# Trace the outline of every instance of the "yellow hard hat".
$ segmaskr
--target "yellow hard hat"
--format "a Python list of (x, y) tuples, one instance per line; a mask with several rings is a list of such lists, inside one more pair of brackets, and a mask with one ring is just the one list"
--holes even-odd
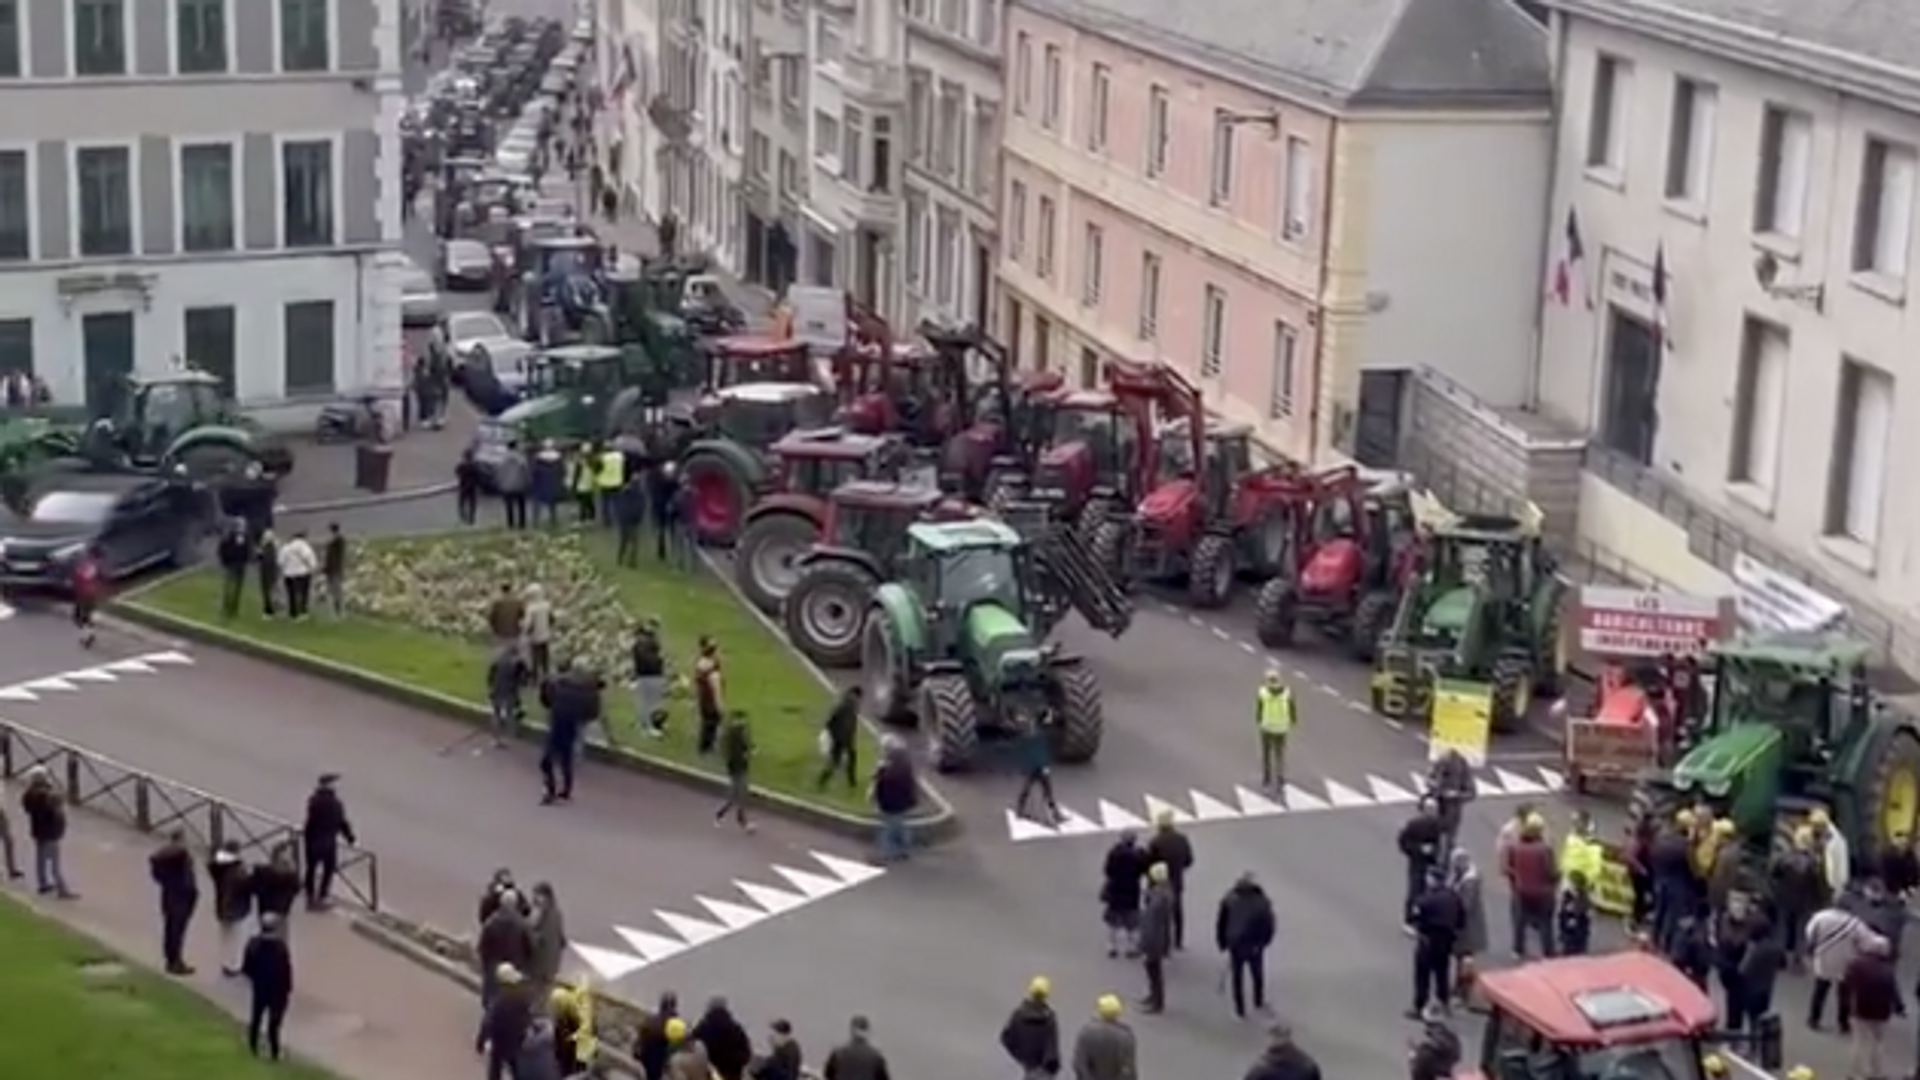
[(1692, 810), (1683, 808), (1675, 814), (1674, 819), (1676, 824), (1683, 827), (1690, 827), (1696, 823), (1696, 816)]
[(1708, 1053), (1702, 1057), (1701, 1063), (1703, 1072), (1709, 1077), (1720, 1077), (1728, 1075), (1729, 1070), (1727, 1062), (1721, 1055), (1714, 1053)]
[(1718, 819), (1713, 822), (1712, 829), (1713, 833), (1717, 836), (1725, 837), (1733, 835), (1735, 831), (1735, 827), (1732, 821), (1725, 819)]
[(1102, 995), (1096, 1000), (1095, 1007), (1096, 1016), (1104, 1020), (1115, 1020), (1123, 1013), (1123, 1006), (1119, 996), (1110, 993)]
[(685, 1021), (677, 1016), (669, 1019), (664, 1026), (664, 1034), (669, 1043), (678, 1043), (684, 1040), (688, 1033), (688, 1027)]
[(1806, 826), (1801, 826), (1794, 829), (1791, 835), (1791, 840), (1794, 847), (1799, 848), (1810, 848), (1814, 841), (1814, 834), (1811, 828)]
[(1816, 807), (1808, 814), (1808, 823), (1813, 826), (1825, 826), (1831, 823), (1828, 811), (1824, 808)]
[(1798, 1064), (1788, 1070), (1786, 1074), (1786, 1080), (1815, 1080), (1816, 1074), (1812, 1068), (1804, 1064)]
[(1148, 868), (1147, 876), (1150, 881), (1156, 883), (1165, 883), (1169, 878), (1169, 869), (1164, 862), (1155, 862)]
[(1036, 999), (1043, 999), (1049, 997), (1051, 993), (1051, 983), (1047, 977), (1036, 975), (1030, 981), (1027, 989), (1028, 997)]

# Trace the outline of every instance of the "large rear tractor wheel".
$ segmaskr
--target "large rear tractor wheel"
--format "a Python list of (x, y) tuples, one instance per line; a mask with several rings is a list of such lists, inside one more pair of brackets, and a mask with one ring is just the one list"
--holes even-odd
[(1853, 838), (1856, 844), (1869, 841), (1882, 848), (1898, 842), (1910, 843), (1920, 827), (1920, 734), (1908, 727), (1888, 727), (1875, 739), (1876, 745), (1865, 764), (1866, 775), (1858, 797), (1857, 828), (1864, 836)]
[(1257, 636), (1263, 645), (1275, 648), (1284, 648), (1293, 645), (1298, 621), (1296, 592), (1292, 582), (1282, 578), (1274, 578), (1263, 585), (1257, 597), (1255, 615)]
[(737, 585), (753, 605), (767, 614), (777, 613), (801, 576), (797, 561), (818, 538), (818, 527), (805, 516), (795, 513), (770, 513), (751, 522), (740, 535), (734, 554), (734, 566)]
[(863, 635), (861, 662), (864, 697), (863, 704), (868, 714), (889, 725), (911, 724), (914, 718), (912, 658), (890, 618), (882, 610), (868, 614)]
[(1373, 592), (1362, 596), (1356, 605), (1351, 619), (1349, 648), (1355, 658), (1364, 663), (1371, 663), (1376, 657), (1380, 642), (1389, 631), (1397, 610), (1398, 597), (1389, 592)]
[(813, 662), (827, 668), (852, 668), (862, 660), (862, 634), (871, 597), (880, 582), (864, 567), (851, 561), (829, 560), (811, 564), (803, 571), (783, 604), (783, 621), (790, 641)]
[(1209, 533), (1196, 540), (1189, 567), (1188, 600), (1193, 607), (1201, 609), (1218, 609), (1226, 606), (1230, 599), (1237, 572), (1237, 562), (1233, 544), (1230, 537)]
[(1088, 499), (1074, 519), (1074, 531), (1081, 537), (1090, 541), (1102, 529), (1108, 525), (1114, 515), (1115, 506), (1113, 500), (1096, 496)]
[(1102, 567), (1125, 589), (1131, 586), (1132, 578), (1127, 565), (1127, 528), (1123, 522), (1110, 518), (1098, 526), (1090, 535), (1088, 544), (1091, 560), (1095, 565)]
[(937, 770), (944, 773), (961, 771), (972, 767), (979, 747), (978, 709), (964, 676), (943, 674), (929, 677), (920, 685), (916, 707), (922, 730), (931, 741), (933, 762)]
[(1062, 764), (1085, 764), (1097, 755), (1103, 738), (1104, 714), (1099, 683), (1092, 669), (1082, 664), (1056, 669), (1058, 702), (1051, 733), (1054, 759)]
[(1491, 694), (1490, 727), (1494, 732), (1507, 733), (1520, 730), (1525, 723), (1531, 708), (1533, 676), (1532, 665), (1527, 659), (1520, 657), (1504, 657), (1494, 662), (1491, 674)]
[(719, 454), (696, 452), (680, 463), (681, 482), (689, 489), (690, 521), (696, 541), (704, 545), (726, 547), (734, 543), (752, 496), (749, 484), (727, 460)]

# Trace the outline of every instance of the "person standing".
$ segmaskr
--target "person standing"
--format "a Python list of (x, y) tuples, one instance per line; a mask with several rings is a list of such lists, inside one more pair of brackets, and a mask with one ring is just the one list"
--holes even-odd
[(252, 893), (259, 924), (264, 925), (269, 915), (280, 918), (282, 934), (286, 934), (288, 927), (287, 921), (296, 902), (303, 893), (303, 882), (294, 846), (290, 841), (278, 845), (273, 849), (266, 864), (255, 869), (252, 878)]
[(216, 549), (216, 559), (222, 575), (221, 617), (230, 620), (237, 616), (243, 596), (247, 572), (252, 559), (252, 549), (245, 523), (242, 519), (234, 518), (222, 534)]
[(493, 744), (496, 748), (505, 746), (508, 739), (517, 735), (522, 711), (522, 691), (528, 680), (527, 667), (518, 648), (495, 648), (486, 673)]
[(830, 780), (837, 772), (842, 774), (849, 790), (858, 785), (855, 741), (863, 692), (858, 684), (844, 689), (837, 699), (825, 722), (820, 736), (823, 762), (816, 783), (816, 790), (824, 790)]
[(8, 808), (7, 788), (4, 777), (0, 777), (0, 861), (4, 861), (4, 871), (9, 881), (16, 881), (22, 879), (24, 875), (18, 864), (16, 843)]
[(547, 729), (540, 765), (544, 788), (541, 805), (550, 805), (571, 800), (578, 742), (593, 717), (589, 711), (596, 703), (587, 698), (588, 685), (582, 675), (575, 672), (571, 658), (563, 658), (557, 671), (541, 683), (540, 697), (547, 712)]
[(1517, 839), (1505, 849), (1504, 874), (1509, 884), (1510, 899), (1511, 948), (1514, 957), (1525, 958), (1529, 930), (1538, 937), (1542, 955), (1552, 956), (1556, 946), (1554, 920), (1560, 878), (1555, 853), (1545, 839), (1545, 821), (1537, 814), (1529, 813), (1520, 826)]
[(280, 547), (278, 554), (278, 571), (285, 590), (288, 616), (292, 621), (303, 621), (309, 616), (313, 576), (319, 568), (319, 561), (304, 531), (296, 531), (290, 539)]
[(348, 563), (347, 541), (338, 522), (328, 524), (328, 534), (323, 547), (321, 559), (321, 570), (325, 599), (331, 614), (336, 618), (342, 616), (345, 610), (345, 587)]
[(78, 896), (69, 888), (63, 873), (62, 848), (67, 827), (66, 798), (55, 783), (49, 770), (43, 765), (35, 765), (28, 770), (25, 790), (21, 798), (22, 811), (27, 821), (38, 893), (62, 899), (74, 899)]
[(516, 592), (511, 582), (502, 582), (495, 597), (489, 605), (484, 615), (495, 649), (511, 649), (518, 652), (524, 647), (523, 626), (525, 618), (525, 603)]
[(226, 840), (214, 853), (208, 864), (208, 874), (214, 901), (214, 914), (218, 931), (221, 971), (224, 976), (233, 977), (239, 975), (246, 936), (243, 928), (253, 911), (252, 872), (241, 854), (237, 840)]
[(487, 1025), (495, 1004), (505, 987), (503, 977), (508, 971), (517, 975), (532, 961), (533, 947), (529, 918), (524, 912), (520, 893), (509, 887), (494, 894), (494, 908), (481, 919), (475, 943), (475, 952), (480, 974), (481, 1023), (475, 1034), (475, 1050), (484, 1049), (489, 1037)]
[(871, 1042), (871, 1022), (863, 1015), (856, 1015), (849, 1021), (849, 1039), (830, 1052), (822, 1070), (822, 1080), (892, 1080), (886, 1056)]
[(688, 1036), (704, 1048), (715, 1075), (722, 1080), (741, 1080), (752, 1059), (752, 1042), (749, 1034), (733, 1013), (726, 998), (717, 995), (709, 1000), (708, 1005)]
[(481, 470), (474, 449), (470, 447), (463, 451), (455, 466), (454, 473), (457, 517), (461, 524), (471, 526), (477, 522), (478, 504), (482, 486)]
[(1482, 877), (1470, 853), (1463, 848), (1455, 847), (1449, 858), (1449, 882), (1460, 902), (1464, 920), (1456, 953), (1454, 998), (1463, 1003), (1467, 1001), (1479, 968), (1479, 957), (1489, 948)]
[(640, 535), (646, 520), (648, 499), (644, 474), (636, 469), (629, 469), (621, 486), (612, 496), (609, 517), (616, 530), (616, 562), (622, 568), (636, 568), (640, 558)]
[(697, 751), (703, 757), (714, 753), (723, 717), (722, 708), (723, 694), (721, 657), (717, 642), (710, 636), (703, 635), (698, 641), (698, 654), (694, 667), (694, 689), (698, 714)]
[(1035, 820), (1030, 807), (1035, 794), (1040, 797), (1046, 816), (1044, 822), (1053, 827), (1062, 819), (1052, 783), (1053, 744), (1045, 725), (1035, 720), (1029, 720), (1015, 738), (1015, 751), (1022, 778), (1014, 802), (1013, 812), (1018, 817)]
[(1030, 981), (1026, 994), (1016, 1006), (1003, 1026), (999, 1039), (1001, 1047), (1020, 1069), (1022, 1080), (1050, 1080), (1059, 1074), (1062, 1062), (1058, 1019), (1050, 1004), (1051, 984), (1047, 977), (1037, 976)]
[(163, 843), (149, 858), (149, 874), (158, 891), (162, 925), (162, 952), (166, 973), (178, 976), (192, 975), (196, 969), (186, 963), (184, 956), (185, 940), (199, 900), (199, 891), (192, 854), (188, 848), (183, 831), (175, 830), (169, 833)]
[(345, 806), (337, 790), (338, 774), (327, 773), (320, 776), (307, 802), (303, 826), (303, 840), (306, 856), (304, 891), (309, 910), (322, 910), (330, 905), (330, 891), (339, 868), (339, 849), (342, 842), (357, 847), (357, 840)]
[(1424, 888), (1411, 905), (1409, 923), (1414, 937), (1412, 1002), (1407, 1016), (1417, 1020), (1431, 1018), (1429, 1008), (1440, 1014), (1449, 1011), (1453, 988), (1451, 972), (1465, 918), (1459, 898), (1439, 868), (1429, 872)]
[(880, 860), (888, 862), (902, 861), (910, 857), (910, 834), (907, 824), (908, 817), (917, 806), (919, 789), (911, 756), (904, 742), (890, 733), (882, 739), (881, 758), (872, 778), (869, 795), (879, 821), (877, 844)]
[(1175, 901), (1170, 883), (1170, 873), (1165, 864), (1155, 863), (1148, 866), (1147, 885), (1141, 911), (1138, 947), (1146, 979), (1147, 991), (1141, 1006), (1143, 1014), (1158, 1014), (1165, 1009), (1165, 962), (1173, 950)]
[(247, 1028), (249, 1050), (256, 1058), (261, 1055), (261, 1044), (264, 1038), (269, 1058), (277, 1061), (283, 1057), (282, 1032), (294, 989), (294, 963), (286, 937), (284, 918), (274, 914), (262, 914), (259, 931), (246, 945), (240, 967), (241, 974), (247, 979), (250, 990), (249, 1016)]
[(1316, 1060), (1296, 1043), (1291, 1025), (1275, 1020), (1268, 1029), (1268, 1045), (1245, 1076), (1245, 1080), (1321, 1080), (1322, 1072)]
[(530, 949), (526, 972), (539, 985), (551, 985), (558, 979), (569, 941), (562, 912), (552, 885), (546, 882), (538, 882), (532, 889), (532, 914), (528, 922)]
[(277, 617), (280, 569), (279, 558), (279, 543), (270, 527), (260, 531), (252, 552), (261, 596), (263, 617), (270, 619)]
[(501, 497), (505, 527), (511, 530), (529, 528), (529, 503), (530, 467), (524, 447), (518, 441), (509, 443), (494, 471), (494, 484)]
[(556, 444), (549, 438), (543, 442), (530, 461), (529, 470), (529, 487), (532, 500), (547, 527), (557, 527), (559, 523), (558, 508), (563, 499), (566, 486), (566, 464)]
[(667, 717), (667, 689), (665, 661), (658, 620), (648, 617), (636, 624), (629, 650), (633, 681), (636, 717), (646, 735), (652, 738), (664, 736)]
[(1822, 1029), (1828, 997), (1837, 995), (1837, 1024), (1842, 1035), (1850, 1033), (1852, 1016), (1844, 988), (1834, 995), (1854, 958), (1872, 935), (1864, 921), (1834, 900), (1810, 918), (1805, 929), (1806, 949), (1814, 981), (1810, 996), (1807, 1026), (1814, 1030)]
[(714, 824), (719, 827), (731, 811), (740, 828), (751, 833), (756, 829), (749, 817), (748, 806), (751, 796), (750, 770), (754, 747), (745, 714), (737, 711), (728, 717), (719, 739), (719, 749), (728, 784), (728, 794), (714, 815)]
[(1173, 811), (1164, 807), (1155, 814), (1153, 834), (1147, 843), (1146, 858), (1149, 865), (1157, 863), (1165, 867), (1173, 904), (1171, 944), (1173, 951), (1183, 951), (1185, 938), (1184, 890), (1187, 877), (1194, 864), (1194, 854), (1190, 839), (1178, 830)]
[(1144, 853), (1133, 831), (1122, 831), (1104, 857), (1100, 898), (1103, 909), (1103, 918), (1108, 934), (1108, 958), (1137, 957), (1143, 882), (1147, 869)]
[(580, 523), (592, 523), (595, 519), (598, 494), (597, 467), (598, 447), (590, 443), (577, 447), (567, 458), (567, 476), (568, 488), (575, 504), (577, 518)]
[(71, 588), (73, 596), (72, 619), (80, 645), (90, 650), (96, 641), (95, 614), (107, 585), (106, 575), (98, 547), (90, 544), (84, 549), (71, 571)]
[(1236, 1015), (1244, 1020), (1247, 1013), (1247, 984), (1251, 984), (1254, 1010), (1264, 1012), (1267, 1008), (1264, 956), (1276, 936), (1277, 922), (1271, 901), (1251, 872), (1245, 872), (1221, 900), (1215, 922), (1215, 944), (1226, 957), (1228, 976)]
[(601, 523), (610, 528), (619, 526), (621, 508), (618, 504), (620, 493), (626, 484), (626, 453), (611, 443), (596, 446), (592, 459), (595, 489)]
[(1103, 994), (1095, 1002), (1095, 1017), (1080, 1028), (1076, 1036), (1072, 1060), (1073, 1080), (1139, 1080), (1137, 1061), (1137, 1039), (1130, 1026), (1122, 1020), (1123, 1006), (1119, 995)]
[(531, 678), (537, 682), (544, 680), (552, 673), (552, 652), (556, 615), (554, 606), (542, 585), (536, 582), (528, 585), (525, 589), (521, 633), (526, 649)]
[(1296, 709), (1292, 692), (1277, 669), (1269, 669), (1256, 693), (1254, 714), (1259, 738), (1262, 784), (1269, 792), (1284, 789), (1287, 745), (1295, 723)]
[(1887, 941), (1873, 934), (1864, 943), (1859, 954), (1850, 962), (1842, 979), (1839, 992), (1851, 1011), (1853, 1042), (1851, 1076), (1863, 1080), (1878, 1080), (1888, 1077), (1885, 1048), (1887, 1028), (1893, 1018), (1904, 1012), (1895, 968)]

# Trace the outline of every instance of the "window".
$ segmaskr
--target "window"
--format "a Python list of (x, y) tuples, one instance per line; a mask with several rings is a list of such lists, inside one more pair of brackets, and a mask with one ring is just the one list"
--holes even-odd
[(1749, 485), (1763, 493), (1771, 494), (1777, 473), (1790, 341), (1787, 331), (1777, 325), (1749, 317), (1744, 323), (1736, 379), (1733, 442), (1727, 477), (1730, 483)]
[(73, 71), (76, 76), (114, 76), (129, 74), (127, 12), (123, 0), (72, 0)]
[(998, 187), (999, 107), (997, 103), (984, 99), (976, 99), (974, 117), (974, 167), (972, 181), (974, 194), (983, 197), (989, 197)]
[(328, 141), (296, 141), (281, 145), (282, 220), (283, 244), (287, 247), (326, 247), (335, 244), (333, 157), (333, 144)]
[(1664, 195), (1669, 199), (1704, 207), (1707, 200), (1714, 146), (1717, 93), (1715, 87), (1693, 80), (1678, 77), (1675, 81), (1671, 108)]
[(1104, 238), (1103, 232), (1097, 225), (1089, 224), (1085, 228), (1083, 247), (1083, 257), (1081, 301), (1084, 306), (1097, 309), (1101, 300), (1103, 284)]
[(839, 119), (824, 111), (816, 110), (814, 116), (814, 141), (813, 152), (816, 159), (829, 169), (837, 172), (838, 164), (836, 157), (841, 148), (841, 132)]
[(225, 73), (229, 68), (226, 17), (227, 0), (174, 0), (174, 28), (175, 72), (182, 74)]
[(778, 183), (780, 192), (785, 195), (797, 197), (804, 191), (798, 158), (783, 148), (779, 153), (779, 174)]
[(285, 72), (316, 72), (329, 70), (330, 62), (330, 0), (278, 0), (280, 68)]
[(32, 199), (31, 162), (26, 150), (0, 150), (0, 260), (31, 260), (33, 253), (33, 222), (35, 210)]
[(1848, 539), (1872, 548), (1877, 543), (1888, 461), (1887, 454), (1891, 431), (1894, 387), (1891, 376), (1851, 358), (1842, 359), (1832, 459), (1828, 483), (1825, 530), (1828, 535)]
[(1138, 325), (1137, 330), (1140, 340), (1151, 341), (1157, 338), (1159, 308), (1160, 304), (1162, 267), (1160, 257), (1148, 251), (1142, 259)]
[(998, 45), (1001, 16), (1001, 0), (975, 0), (972, 10), (972, 24), (970, 28), (970, 36), (973, 42), (984, 49), (993, 50)]
[(762, 132), (754, 131), (749, 134), (749, 165), (753, 176), (764, 180), (768, 176), (771, 166), (771, 140)]
[(128, 147), (82, 147), (75, 151), (75, 186), (78, 205), (78, 246), (80, 255), (87, 257), (131, 255), (134, 250), (134, 210), (132, 153)]
[(845, 46), (844, 39), (839, 28), (823, 19), (818, 23), (817, 46), (818, 62), (823, 64), (838, 65), (844, 61)]
[(1611, 56), (1599, 55), (1596, 59), (1589, 105), (1586, 160), (1588, 166), (1617, 172), (1623, 170), (1626, 119), (1622, 104), (1630, 98), (1631, 69), (1625, 62)]
[(1234, 164), (1234, 128), (1231, 116), (1226, 110), (1216, 110), (1214, 115), (1209, 188), (1209, 203), (1217, 208), (1225, 206), (1231, 201)]
[(1036, 255), (1036, 271), (1041, 278), (1051, 278), (1054, 266), (1055, 242), (1055, 204), (1051, 197), (1043, 195), (1038, 198), (1038, 209)]
[(285, 304), (283, 317), (284, 391), (288, 396), (333, 392), (335, 388), (335, 328), (334, 305), (331, 301), (302, 301)]
[(181, 248), (189, 252), (228, 251), (236, 246), (234, 149), (230, 143), (182, 146), (179, 151), (179, 184)]
[(25, 74), (25, 38), (21, 21), (21, 12), (26, 0), (0, 0), (0, 78), (18, 78)]
[(951, 179), (957, 174), (963, 152), (963, 138), (962, 125), (966, 91), (964, 86), (957, 82), (941, 80), (937, 90), (934, 156), (935, 169), (940, 176)]
[(1295, 369), (1298, 341), (1297, 332), (1284, 322), (1275, 321), (1274, 332), (1270, 396), (1268, 412), (1269, 419), (1289, 419), (1294, 414), (1294, 397)]
[(1217, 378), (1222, 370), (1226, 312), (1226, 298), (1224, 292), (1215, 286), (1209, 285), (1204, 289), (1203, 306), (1203, 331), (1201, 370), (1202, 377)]
[(925, 286), (929, 277), (926, 265), (930, 246), (927, 239), (928, 219), (925, 198), (916, 191), (909, 190), (905, 198), (905, 241), (906, 245), (905, 270), (908, 285), (917, 291)]
[(950, 308), (955, 303), (960, 249), (960, 223), (957, 211), (942, 208), (936, 211), (936, 237), (933, 254), (934, 262), (933, 271), (935, 300), (941, 306)]
[(183, 314), (183, 358), (189, 366), (206, 372), (220, 379), (223, 394), (228, 397), (234, 396), (237, 364), (237, 317), (235, 307), (187, 308)]
[(939, 29), (956, 37), (964, 35), (966, 19), (965, 0), (938, 0), (937, 13)]
[(1063, 102), (1062, 69), (1062, 57), (1058, 47), (1050, 45), (1045, 48), (1042, 112), (1042, 125), (1050, 130), (1058, 129)]
[(884, 194), (891, 192), (892, 157), (891, 116), (875, 116), (874, 121), (874, 133), (871, 141), (870, 170), (867, 180), (868, 188), (871, 192)]
[(910, 134), (909, 161), (916, 165), (927, 164), (933, 142), (933, 102), (932, 75), (923, 69), (909, 69), (907, 99), (908, 121)]
[(1920, 178), (1916, 171), (1916, 158), (1914, 148), (1869, 137), (1864, 148), (1855, 223), (1853, 271), (1879, 274), (1898, 279), (1906, 276), (1911, 241), (1915, 187)]
[(1157, 178), (1164, 174), (1167, 164), (1170, 133), (1170, 98), (1167, 89), (1158, 85), (1151, 87), (1148, 105), (1145, 170), (1149, 177)]
[(1027, 216), (1026, 212), (1028, 195), (1025, 184), (1016, 180), (1010, 183), (1008, 199), (1009, 205), (1007, 209), (1009, 228), (1009, 257), (1011, 261), (1018, 262), (1023, 258), (1025, 248)]
[(1088, 149), (1095, 152), (1103, 152), (1107, 147), (1111, 83), (1111, 72), (1105, 64), (1094, 64), (1092, 69), (1088, 111)]
[(1760, 172), (1756, 189), (1753, 224), (1755, 232), (1790, 239), (1798, 239), (1801, 234), (1808, 188), (1812, 127), (1811, 118), (1805, 114), (1770, 105), (1765, 110), (1762, 127)]
[(804, 64), (794, 60), (783, 60), (777, 64), (780, 98), (784, 107), (790, 110), (798, 110), (802, 101), (802, 83)]
[(1285, 145), (1283, 167), (1285, 189), (1283, 193), (1281, 230), (1283, 239), (1296, 242), (1303, 240), (1308, 236), (1313, 196), (1313, 180), (1311, 147), (1304, 138), (1288, 137)]
[(842, 114), (840, 159), (842, 164), (842, 175), (856, 187), (862, 186), (861, 167), (863, 159), (862, 146), (866, 137), (866, 121), (864, 111), (852, 106), (845, 106)]
[(29, 318), (0, 319), (0, 373), (19, 372), (32, 374), (34, 370), (34, 345), (33, 320)]
[(1031, 104), (1033, 75), (1032, 68), (1032, 47), (1029, 35), (1023, 31), (1016, 36), (1014, 113), (1025, 116)]

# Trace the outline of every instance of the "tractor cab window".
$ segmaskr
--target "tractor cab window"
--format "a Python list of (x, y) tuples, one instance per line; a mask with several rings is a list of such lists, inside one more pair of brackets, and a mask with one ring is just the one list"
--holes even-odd
[(942, 557), (938, 570), (938, 598), (941, 604), (959, 609), (983, 601), (998, 603), (1011, 611), (1019, 611), (1020, 589), (1018, 571), (1012, 552), (1003, 548), (982, 547), (949, 552)]
[(816, 495), (830, 492), (845, 482), (861, 479), (866, 475), (865, 460), (860, 458), (795, 456), (787, 459), (785, 489), (796, 492)]
[(717, 435), (750, 447), (765, 448), (791, 431), (824, 427), (832, 423), (833, 401), (824, 394), (808, 394), (775, 400), (736, 397), (722, 398), (712, 412), (712, 425)]
[(142, 450), (155, 454), (162, 453), (172, 440), (218, 413), (215, 390), (210, 386), (178, 383), (157, 383), (149, 386), (133, 399), (135, 415), (131, 418), (133, 431), (140, 433), (143, 443)]
[(863, 551), (883, 556), (900, 551), (905, 541), (907, 529), (918, 516), (915, 508), (899, 505), (856, 505), (837, 506), (834, 518), (833, 546)]
[(1133, 433), (1131, 425), (1121, 424), (1114, 410), (1106, 408), (1087, 408), (1064, 405), (1052, 410), (1047, 444), (1056, 446), (1075, 441), (1083, 442), (1090, 450), (1098, 472), (1109, 475), (1119, 470), (1122, 462), (1130, 458)]
[(1209, 435), (1206, 445), (1209, 467), (1229, 482), (1253, 472), (1250, 436), (1241, 431), (1232, 433)]
[(1806, 707), (1809, 693), (1821, 693), (1817, 686), (1796, 679), (1794, 672), (1771, 664), (1729, 660), (1722, 665), (1718, 678), (1719, 688), (1716, 727), (1737, 719), (1752, 721), (1795, 721), (1812, 711), (1795, 712)]
[(538, 364), (532, 374), (532, 389), (537, 394), (543, 395), (583, 389), (583, 373), (580, 365), (555, 361)]
[(1693, 1039), (1680, 1037), (1667, 1038), (1583, 1050), (1572, 1057), (1571, 1066), (1565, 1074), (1569, 1080), (1702, 1080), (1699, 1048)]
[(1351, 500), (1344, 498), (1335, 498), (1319, 503), (1315, 510), (1314, 533), (1321, 537), (1349, 537), (1357, 534), (1357, 521)]
[(1173, 477), (1193, 474), (1195, 467), (1190, 444), (1184, 429), (1176, 426), (1161, 431), (1158, 436), (1157, 470), (1160, 477)]

